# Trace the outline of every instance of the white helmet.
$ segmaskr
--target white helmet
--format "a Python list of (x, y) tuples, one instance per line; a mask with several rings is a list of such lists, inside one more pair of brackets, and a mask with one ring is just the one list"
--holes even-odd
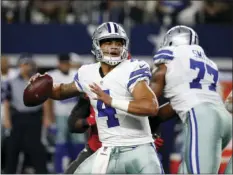
[(186, 26), (180, 25), (172, 28), (167, 32), (164, 38), (164, 40), (161, 47), (170, 46), (187, 45), (198, 45), (199, 43), (199, 41), (197, 33), (191, 28)]
[[(97, 61), (104, 62), (110, 65), (116, 65), (121, 62), (127, 59), (128, 55), (128, 50), (129, 40), (125, 31), (119, 24), (112, 22), (107, 22), (102, 24), (94, 31), (94, 33), (92, 39), (93, 40), (92, 45), (92, 52), (95, 56), (97, 60)], [(117, 57), (107, 56), (104, 55), (103, 52), (100, 47), (100, 41), (103, 41), (107, 39), (122, 39), (123, 43), (123, 46), (120, 51), (120, 56)]]

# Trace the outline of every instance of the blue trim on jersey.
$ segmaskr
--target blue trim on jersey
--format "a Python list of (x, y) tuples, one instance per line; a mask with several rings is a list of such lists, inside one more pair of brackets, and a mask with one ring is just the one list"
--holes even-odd
[(161, 50), (157, 52), (156, 55), (163, 54), (168, 54), (173, 55), (173, 51), (167, 50)]
[(142, 74), (141, 75), (141, 76), (136, 77), (132, 79), (128, 82), (127, 87), (128, 88), (140, 78), (147, 77), (150, 79), (151, 77), (151, 73), (144, 73)]
[(111, 32), (111, 30), (110, 23), (107, 23), (108, 31), (110, 34)]
[(74, 81), (77, 82), (78, 85), (81, 90), (83, 90), (83, 89), (79, 81), (78, 73), (77, 72), (74, 78)]
[(154, 61), (160, 59), (173, 60), (174, 57), (173, 56), (165, 55), (162, 54), (162, 55), (155, 56), (153, 59)]
[(138, 75), (148, 72), (150, 72), (149, 68), (147, 67), (145, 68), (139, 69), (135, 71), (131, 72), (129, 79), (130, 79)]
[(113, 23), (115, 31), (115, 33), (118, 33), (118, 29), (116, 24), (114, 23)]

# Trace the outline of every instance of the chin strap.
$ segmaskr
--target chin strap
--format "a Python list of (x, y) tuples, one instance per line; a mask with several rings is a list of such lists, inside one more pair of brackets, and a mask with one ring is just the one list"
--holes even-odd
[(121, 56), (117, 57), (104, 56), (102, 61), (108, 64), (112, 65), (116, 65), (124, 60), (120, 58), (122, 57)]

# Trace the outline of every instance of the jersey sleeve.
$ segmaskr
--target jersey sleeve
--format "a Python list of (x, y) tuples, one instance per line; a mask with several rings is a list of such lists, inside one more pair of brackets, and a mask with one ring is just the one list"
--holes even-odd
[(154, 55), (153, 60), (155, 66), (162, 63), (167, 64), (173, 60), (174, 58), (174, 49), (171, 47), (164, 47), (166, 48), (162, 48)]
[(81, 78), (82, 74), (82, 71), (83, 73), (82, 67), (80, 68), (79, 69), (75, 75), (74, 77), (74, 81), (77, 88), (79, 92), (85, 92), (83, 91), (82, 80), (81, 82), (82, 76)]
[(141, 81), (145, 80), (147, 82), (148, 86), (150, 81), (151, 75), (149, 64), (144, 61), (138, 61), (138, 63), (130, 74), (129, 79), (127, 85), (127, 87), (130, 93), (132, 93), (135, 86), (139, 81)]

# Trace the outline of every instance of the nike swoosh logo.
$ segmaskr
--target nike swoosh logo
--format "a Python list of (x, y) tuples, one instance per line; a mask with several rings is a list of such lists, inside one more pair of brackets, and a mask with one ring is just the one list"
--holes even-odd
[(146, 65), (145, 64), (143, 65), (139, 65), (140, 68), (142, 68)]

